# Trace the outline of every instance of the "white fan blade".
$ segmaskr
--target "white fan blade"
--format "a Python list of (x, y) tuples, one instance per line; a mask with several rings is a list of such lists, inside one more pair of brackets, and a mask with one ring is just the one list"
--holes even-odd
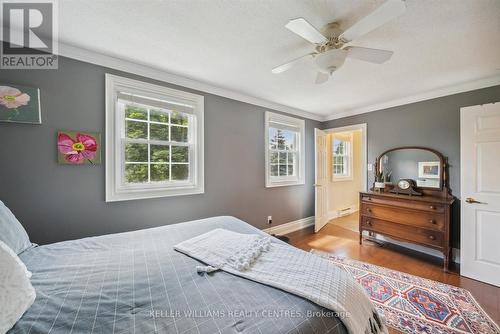
[(388, 0), (374, 11), (353, 25), (339, 36), (347, 42), (352, 41), (361, 36), (377, 28), (403, 14), (406, 8), (404, 0)]
[(288, 62), (278, 66), (272, 69), (272, 73), (277, 74), (286, 71), (292, 67), (297, 63), (306, 58), (311, 57), (315, 54), (314, 53), (310, 53), (310, 54), (305, 55), (294, 59)]
[(318, 44), (326, 42), (327, 38), (321, 34), (318, 30), (303, 18), (298, 18), (289, 21), (285, 26), (288, 29), (313, 44)]
[(315, 82), (317, 84), (322, 84), (328, 81), (330, 77), (330, 75), (326, 73), (318, 71), (317, 76)]
[(351, 46), (353, 47), (347, 47), (343, 49), (348, 51), (347, 57), (354, 58), (360, 60), (378, 64), (381, 64), (389, 60), (393, 56), (393, 51), (384, 50)]

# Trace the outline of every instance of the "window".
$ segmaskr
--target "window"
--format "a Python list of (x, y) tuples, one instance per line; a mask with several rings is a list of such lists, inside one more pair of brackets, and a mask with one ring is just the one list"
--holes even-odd
[(351, 146), (352, 138), (343, 138), (341, 139), (334, 136), (332, 140), (332, 163), (333, 179), (351, 179), (351, 163), (352, 151)]
[(111, 75), (106, 75), (107, 104), (106, 117), (106, 201), (115, 201), (203, 193), (203, 100), (202, 96)]
[(304, 154), (304, 134), (305, 122), (302, 120), (270, 112), (266, 112), (265, 116), (266, 146), (266, 187), (270, 187), (291, 185), (304, 184), (305, 163)]

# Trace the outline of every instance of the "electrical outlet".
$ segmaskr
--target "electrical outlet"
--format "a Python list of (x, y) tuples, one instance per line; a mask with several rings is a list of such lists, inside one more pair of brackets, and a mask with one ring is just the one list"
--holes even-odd
[(368, 167), (367, 170), (369, 171), (373, 171), (373, 164), (369, 163), (367, 167)]
[(272, 224), (272, 216), (268, 216), (267, 218), (267, 222), (269, 225)]

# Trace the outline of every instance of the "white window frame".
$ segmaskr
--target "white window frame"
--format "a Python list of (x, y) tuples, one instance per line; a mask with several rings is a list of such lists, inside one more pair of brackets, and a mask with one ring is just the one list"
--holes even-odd
[[(344, 139), (335, 138), (333, 134), (331, 141), (331, 154), (332, 158), (331, 162), (332, 170), (332, 181), (345, 181), (353, 179), (353, 138), (352, 134), (349, 134), (348, 138), (344, 140)], [(344, 153), (343, 155), (344, 169), (348, 172), (343, 174), (335, 174), (334, 167), (335, 146), (334, 143), (336, 139), (344, 142), (347, 144), (344, 148)]]
[[(106, 161), (105, 166), (106, 172), (106, 202), (142, 199), (174, 196), (198, 194), (204, 193), (204, 97), (199, 95), (114, 75), (106, 74), (106, 148), (105, 155)], [(123, 179), (125, 166), (123, 144), (125, 133), (125, 117), (124, 110), (119, 110), (118, 97), (120, 92), (134, 95), (157, 101), (167, 101), (181, 105), (189, 106), (190, 113), (192, 117), (192, 121), (188, 128), (191, 132), (189, 145), (193, 148), (189, 152), (190, 176), (188, 181), (139, 183), (135, 184), (125, 183)]]
[[(305, 184), (305, 122), (304, 120), (267, 111), (265, 113), (265, 183), (266, 187), (275, 187), (299, 185)], [(280, 177), (271, 177), (270, 159), (269, 134), (270, 123), (280, 123), (284, 125), (284, 127), (294, 127), (298, 129), (297, 142), (297, 158), (295, 176), (291, 177), (290, 176)]]

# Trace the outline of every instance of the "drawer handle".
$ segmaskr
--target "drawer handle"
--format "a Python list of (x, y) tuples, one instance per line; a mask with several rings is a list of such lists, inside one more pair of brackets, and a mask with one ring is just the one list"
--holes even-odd
[(431, 205), (430, 208), (431, 210), (435, 210), (437, 208), (435, 206)]
[(434, 240), (437, 238), (435, 236), (431, 235), (429, 237), (430, 240)]
[(367, 208), (367, 212), (371, 212), (370, 213), (373, 211), (369, 208)]
[(431, 219), (429, 221), (430, 224), (437, 224), (437, 222), (435, 220)]
[(366, 221), (367, 225), (372, 226), (372, 222), (368, 220)]

